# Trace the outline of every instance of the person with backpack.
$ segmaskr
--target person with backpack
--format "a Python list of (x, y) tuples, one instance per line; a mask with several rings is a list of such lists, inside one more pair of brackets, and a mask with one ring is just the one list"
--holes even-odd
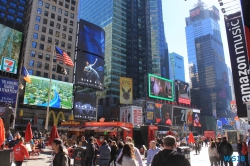
[(175, 137), (171, 136), (166, 136), (163, 140), (164, 149), (161, 151), (160, 151), (155, 155), (151, 164), (151, 166), (191, 166), (189, 161), (188, 160), (184, 155), (179, 153), (175, 151), (174, 150), (174, 149), (176, 145), (176, 141)]
[[(223, 162), (224, 162), (224, 163), (226, 166), (228, 162), (230, 166), (233, 166), (233, 163), (231, 157), (233, 153), (233, 149), (231, 144), (227, 142), (227, 141), (226, 137), (223, 137), (222, 140), (222, 142), (219, 147), (220, 160), (222, 160), (224, 161), (220, 163), (222, 164), (220, 165), (223, 166)], [(229, 161), (227, 161), (224, 159), (229, 159)]]
[(55, 154), (53, 161), (53, 166), (70, 166), (70, 158), (69, 158), (67, 149), (64, 147), (63, 142), (61, 139), (57, 138), (53, 140), (52, 145), (52, 149), (54, 150)]
[(242, 148), (241, 152), (242, 156), (246, 157), (245, 158), (245, 161), (242, 163), (245, 163), (245, 165), (249, 166), (248, 161), (248, 151), (247, 147), (246, 142), (243, 141), (242, 144)]

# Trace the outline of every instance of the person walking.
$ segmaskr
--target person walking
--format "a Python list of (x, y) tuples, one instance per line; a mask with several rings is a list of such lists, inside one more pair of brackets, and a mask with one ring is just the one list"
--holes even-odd
[(248, 149), (246, 143), (247, 142), (242, 142), (242, 148), (241, 152), (242, 156), (244, 156), (245, 161), (242, 163), (245, 163), (246, 166), (249, 166), (248, 161)]
[(129, 143), (128, 143), (123, 146), (122, 153), (120, 153), (121, 155), (118, 159), (116, 165), (119, 166), (139, 166), (138, 162), (136, 161), (134, 153), (134, 149), (133, 144)]
[(195, 146), (196, 155), (197, 153), (200, 154), (200, 145), (198, 141), (196, 139), (194, 144)]
[(223, 157), (220, 156), (224, 156), (220, 153), (219, 148), (219, 147), (221, 143), (221, 138), (217, 138), (217, 143), (216, 144), (218, 157), (219, 157), (218, 161), (219, 165), (223, 165), (224, 160)]
[(106, 140), (105, 140), (102, 145), (99, 149), (98, 151), (100, 152), (100, 158), (99, 156), (100, 166), (109, 166), (110, 157), (111, 149), (108, 144)]
[(209, 158), (211, 165), (211, 166), (216, 165), (214, 166), (218, 166), (217, 161), (218, 161), (218, 157), (217, 150), (215, 142), (211, 142), (211, 143), (208, 149)]
[(92, 166), (92, 162), (94, 157), (95, 152), (94, 154), (95, 148), (94, 143), (94, 139), (92, 136), (89, 140), (89, 141), (86, 145), (86, 149), (85, 162), (85, 166)]
[(176, 141), (175, 137), (171, 136), (166, 136), (163, 140), (164, 149), (156, 154), (153, 159), (151, 166), (165, 166), (169, 165), (178, 166), (191, 166), (190, 163), (186, 157), (185, 159), (185, 156), (175, 151), (174, 150), (174, 149), (176, 145)]
[[(227, 140), (225, 136), (224, 138), (223, 136), (222, 141), (219, 147), (219, 154), (221, 154), (220, 156), (220, 160), (223, 160), (222, 164), (221, 162), (221, 166), (223, 166), (223, 165), (223, 161), (225, 165), (227, 165), (228, 162), (230, 166), (233, 166), (233, 163), (231, 157), (233, 153), (233, 149), (231, 144), (227, 142)], [(228, 158), (228, 160), (227, 161), (224, 159)]]
[(156, 142), (155, 141), (151, 141), (150, 144), (150, 149), (148, 150), (147, 157), (147, 166), (151, 166), (150, 165), (154, 157), (160, 150), (157, 146), (156, 148)]
[(113, 160), (114, 162), (114, 166), (116, 166), (117, 149), (118, 149), (118, 148), (115, 141), (112, 141), (111, 146), (111, 151), (110, 155), (111, 157), (109, 163), (109, 165), (110, 166), (110, 165), (112, 162)]
[(241, 140), (238, 140), (237, 146), (237, 150), (239, 158), (240, 158), (239, 163), (242, 164), (241, 158), (242, 154), (241, 152), (242, 150), (242, 144)]
[(63, 142), (61, 139), (57, 138), (53, 140), (52, 145), (52, 149), (54, 150), (55, 154), (53, 161), (53, 166), (69, 166), (68, 156), (68, 152), (66, 148), (64, 147)]
[(29, 158), (29, 154), (24, 144), (23, 145), (24, 141), (22, 137), (21, 139), (20, 137), (19, 142), (18, 144), (14, 146), (13, 150), (14, 154), (14, 158), (16, 166), (22, 166), (22, 164), (24, 160), (25, 157)]

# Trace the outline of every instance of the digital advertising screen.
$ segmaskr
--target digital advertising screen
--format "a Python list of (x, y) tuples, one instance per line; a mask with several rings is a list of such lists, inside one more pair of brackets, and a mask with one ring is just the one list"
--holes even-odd
[(174, 101), (173, 83), (173, 81), (167, 79), (151, 74), (148, 75), (149, 93), (149, 97), (163, 100)]
[(186, 124), (189, 126), (193, 126), (193, 110), (192, 109), (188, 109), (186, 112)]
[(192, 103), (190, 101), (190, 99), (189, 84), (185, 82), (177, 80), (175, 80), (175, 90), (177, 93), (176, 97), (176, 101), (178, 100), (179, 103), (184, 104), (188, 104)]
[(200, 118), (200, 111), (201, 110), (193, 109), (193, 126), (196, 127), (201, 127)]
[(132, 104), (133, 102), (133, 82), (132, 78), (120, 77), (120, 104)]
[(152, 123), (153, 125), (154, 121), (154, 111), (155, 107), (154, 109), (154, 103), (147, 103), (146, 106), (146, 123), (150, 123), (151, 124)]
[(155, 117), (155, 122), (158, 124), (164, 125), (171, 126), (173, 125), (172, 118), (171, 120), (172, 116), (172, 106), (158, 103), (155, 103), (154, 115)]
[(18, 69), (18, 63), (19, 59), (20, 51), (22, 40), (22, 33), (6, 26), (0, 24), (0, 39), (1, 37), (0, 44), (0, 70), (16, 74)]
[(80, 18), (79, 25), (78, 41), (78, 45), (77, 48), (79, 49), (90, 53), (95, 54), (104, 58), (105, 48), (105, 31), (100, 27), (96, 25), (81, 19)]
[(15, 108), (16, 100), (18, 89), (18, 80), (10, 79), (11, 78), (0, 77), (0, 107), (5, 107), (9, 104), (11, 104), (12, 107)]
[[(30, 75), (31, 80), (32, 84), (26, 84), (25, 92), (24, 97), (24, 104), (31, 105), (47, 107), (48, 105), (48, 97), (49, 89), (50, 79)], [(52, 80), (50, 93), (51, 91), (50, 102), (50, 107), (55, 108), (72, 109), (72, 101), (73, 85), (74, 84), (55, 80)]]
[(104, 69), (104, 60), (101, 58), (97, 56), (83, 52), (78, 51), (77, 54), (76, 67), (75, 80), (75, 84), (81, 86), (96, 88), (100, 90), (103, 90)]
[(193, 21), (201, 17), (202, 11), (201, 12), (201, 7), (199, 6), (191, 10), (190, 11), (190, 19)]
[(96, 95), (87, 94), (82, 92), (75, 92), (74, 99), (74, 108), (73, 106), (74, 113), (74, 117), (78, 119), (92, 120), (96, 120), (96, 113), (97, 115), (96, 106)]
[(186, 120), (186, 115), (187, 109), (177, 107), (173, 107), (173, 121), (175, 125), (183, 125)]

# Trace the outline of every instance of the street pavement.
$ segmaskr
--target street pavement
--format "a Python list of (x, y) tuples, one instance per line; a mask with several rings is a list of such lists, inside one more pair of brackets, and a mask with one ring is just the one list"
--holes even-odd
[[(208, 149), (207, 147), (203, 147), (199, 155), (197, 155), (196, 156), (195, 151), (191, 151), (190, 157), (191, 162), (191, 166), (210, 166), (210, 163), (208, 155)], [(38, 156), (38, 160), (33, 157), (30, 158), (34, 158), (33, 160), (28, 160), (28, 162), (23, 164), (23, 166), (49, 166), (51, 163), (51, 155), (50, 150), (46, 149), (45, 151), (46, 152), (41, 154)], [(237, 166), (237, 162), (234, 162), (234, 166)], [(237, 156), (237, 152), (233, 152), (235, 153), (233, 155)], [(144, 160), (144, 162), (145, 166), (146, 166), (146, 160)]]

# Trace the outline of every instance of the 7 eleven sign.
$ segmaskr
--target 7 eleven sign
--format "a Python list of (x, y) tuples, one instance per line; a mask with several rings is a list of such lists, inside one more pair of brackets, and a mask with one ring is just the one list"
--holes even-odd
[(12, 73), (16, 72), (15, 71), (15, 69), (16, 61), (10, 58), (4, 57), (2, 57), (1, 69), (2, 71), (6, 71)]

